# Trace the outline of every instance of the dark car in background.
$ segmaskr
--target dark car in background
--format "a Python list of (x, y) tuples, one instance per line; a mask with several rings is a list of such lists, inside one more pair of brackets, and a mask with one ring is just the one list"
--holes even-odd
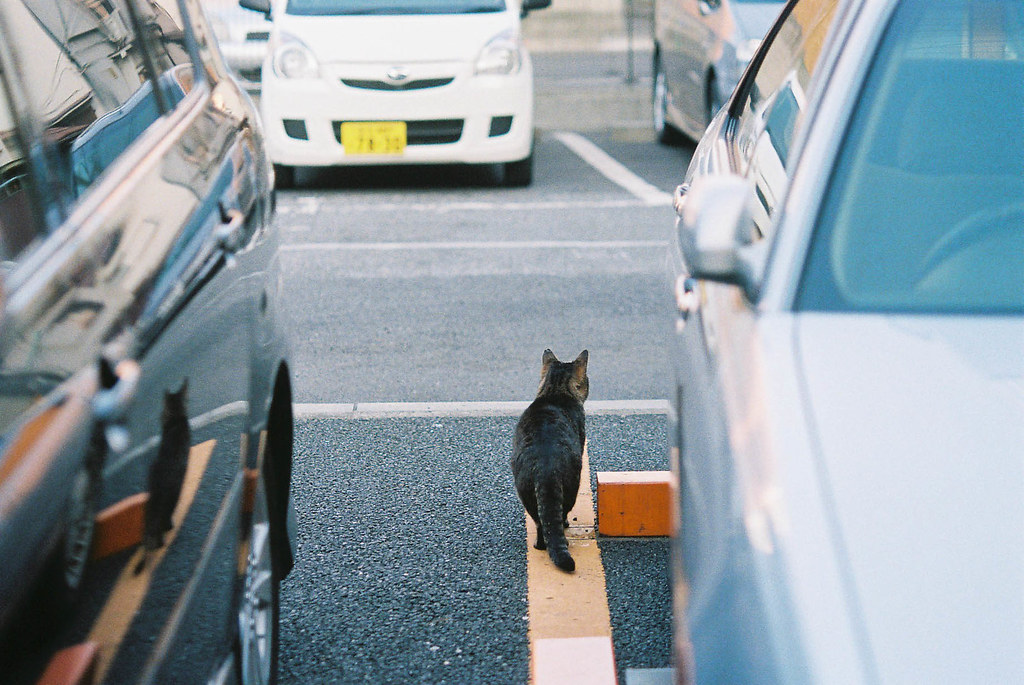
[(783, 6), (785, 0), (654, 0), (653, 109), (653, 128), (660, 143), (675, 144), (687, 139), (698, 140), (713, 117), (732, 92), (763, 37)]
[(291, 501), (292, 417), (287, 347), (279, 321), (278, 263), (270, 169), (255, 108), (226, 70), (197, 0), (14, 0), (0, 4), (0, 560), (0, 679), (5, 683), (65, 682), (80, 668), (92, 673), (90, 683), (272, 683), (277, 661), (278, 585), (292, 566)]
[(694, 683), (801, 684), (1024, 683), (1024, 477), (1024, 4), (1017, 0), (790, 0), (754, 57), (738, 88), (697, 146), (676, 198), (677, 221), (672, 263), (676, 310), (672, 352), (675, 380), (669, 434), (678, 495), (675, 590), (679, 682)]

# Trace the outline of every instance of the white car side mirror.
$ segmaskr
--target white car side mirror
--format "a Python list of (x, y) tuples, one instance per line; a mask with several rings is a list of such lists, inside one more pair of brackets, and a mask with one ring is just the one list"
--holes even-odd
[(691, 274), (695, 278), (738, 285), (753, 299), (756, 289), (755, 266), (757, 262), (752, 237), (755, 231), (750, 205), (753, 195), (750, 183), (740, 176), (729, 174), (718, 174), (696, 178), (690, 188), (680, 187), (676, 194), (677, 228), (683, 255)]
[(271, 0), (239, 0), (239, 5), (246, 9), (262, 13), (269, 19), (272, 11)]

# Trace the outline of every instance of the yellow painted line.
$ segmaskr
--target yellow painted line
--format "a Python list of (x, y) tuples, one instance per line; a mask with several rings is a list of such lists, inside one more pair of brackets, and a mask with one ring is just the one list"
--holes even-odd
[[(574, 660), (575, 649), (582, 643), (574, 643), (566, 638), (611, 638), (611, 629), (604, 572), (595, 532), (593, 498), (590, 482), (588, 453), (585, 446), (580, 488), (575, 505), (569, 516), (570, 528), (566, 531), (570, 553), (576, 562), (576, 570), (571, 575), (560, 570), (550, 561), (547, 551), (533, 549), (536, 538), (535, 524), (526, 514), (529, 638), (531, 653), (531, 677), (535, 685), (548, 681), (544, 672), (537, 672), (538, 668)], [(610, 660), (611, 640), (607, 642)], [(541, 642), (555, 639), (558, 643)], [(611, 673), (614, 683), (614, 668)]]
[(150, 554), (144, 569), (137, 576), (134, 572), (145, 551), (139, 547), (126, 564), (90, 634), (88, 640), (99, 645), (99, 653), (97, 659), (95, 682), (102, 682), (123, 639), (137, 611), (148, 592), (152, 579), (152, 575), (172, 543), (195, 497), (200, 482), (216, 444), (216, 440), (209, 440), (191, 448), (185, 477), (177, 505), (172, 516), (173, 529), (165, 535), (164, 546)]

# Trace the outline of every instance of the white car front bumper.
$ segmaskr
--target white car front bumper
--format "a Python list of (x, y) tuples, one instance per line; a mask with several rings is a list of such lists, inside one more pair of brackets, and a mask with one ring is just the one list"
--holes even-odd
[[(533, 139), (533, 92), (532, 69), (528, 59), (516, 75), (475, 75), (471, 64), (447, 63), (421, 64), (410, 67), (408, 75), (399, 81), (380, 78), (388, 65), (323, 65), (318, 79), (284, 79), (275, 74), (269, 64), (265, 65), (261, 105), (269, 153), (273, 163), (291, 166), (317, 166), (440, 163), (496, 163), (523, 160), (531, 154)], [(340, 140), (340, 123), (347, 121), (406, 121), (409, 141), (401, 154), (346, 154)]]

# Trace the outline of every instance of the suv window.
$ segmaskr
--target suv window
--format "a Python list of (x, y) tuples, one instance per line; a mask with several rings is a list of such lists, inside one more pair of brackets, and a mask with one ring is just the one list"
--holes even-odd
[[(85, 3), (74, 0), (35, 2), (25, 1), (6, 3), (5, 19), (11, 26), (5, 37), (18, 66), (19, 80), (33, 115), (42, 122), (42, 136), (56, 147), (60, 167), (57, 171), (72, 199), (86, 192), (102, 174), (159, 116), (173, 107), (191, 87), (192, 71), (185, 46), (179, 10), (174, 0), (144, 2), (105, 0)], [(149, 74), (159, 74), (156, 90)]]
[(767, 47), (758, 57), (741, 90), (736, 141), (740, 153), (747, 166), (746, 174), (755, 181), (759, 206), (754, 220), (760, 236), (767, 235), (774, 210), (786, 187), (788, 178), (787, 160), (806, 105), (806, 93), (819, 60), (822, 45), (836, 15), (839, 0), (806, 0), (785, 7), (784, 20), (775, 32), (766, 37)]

